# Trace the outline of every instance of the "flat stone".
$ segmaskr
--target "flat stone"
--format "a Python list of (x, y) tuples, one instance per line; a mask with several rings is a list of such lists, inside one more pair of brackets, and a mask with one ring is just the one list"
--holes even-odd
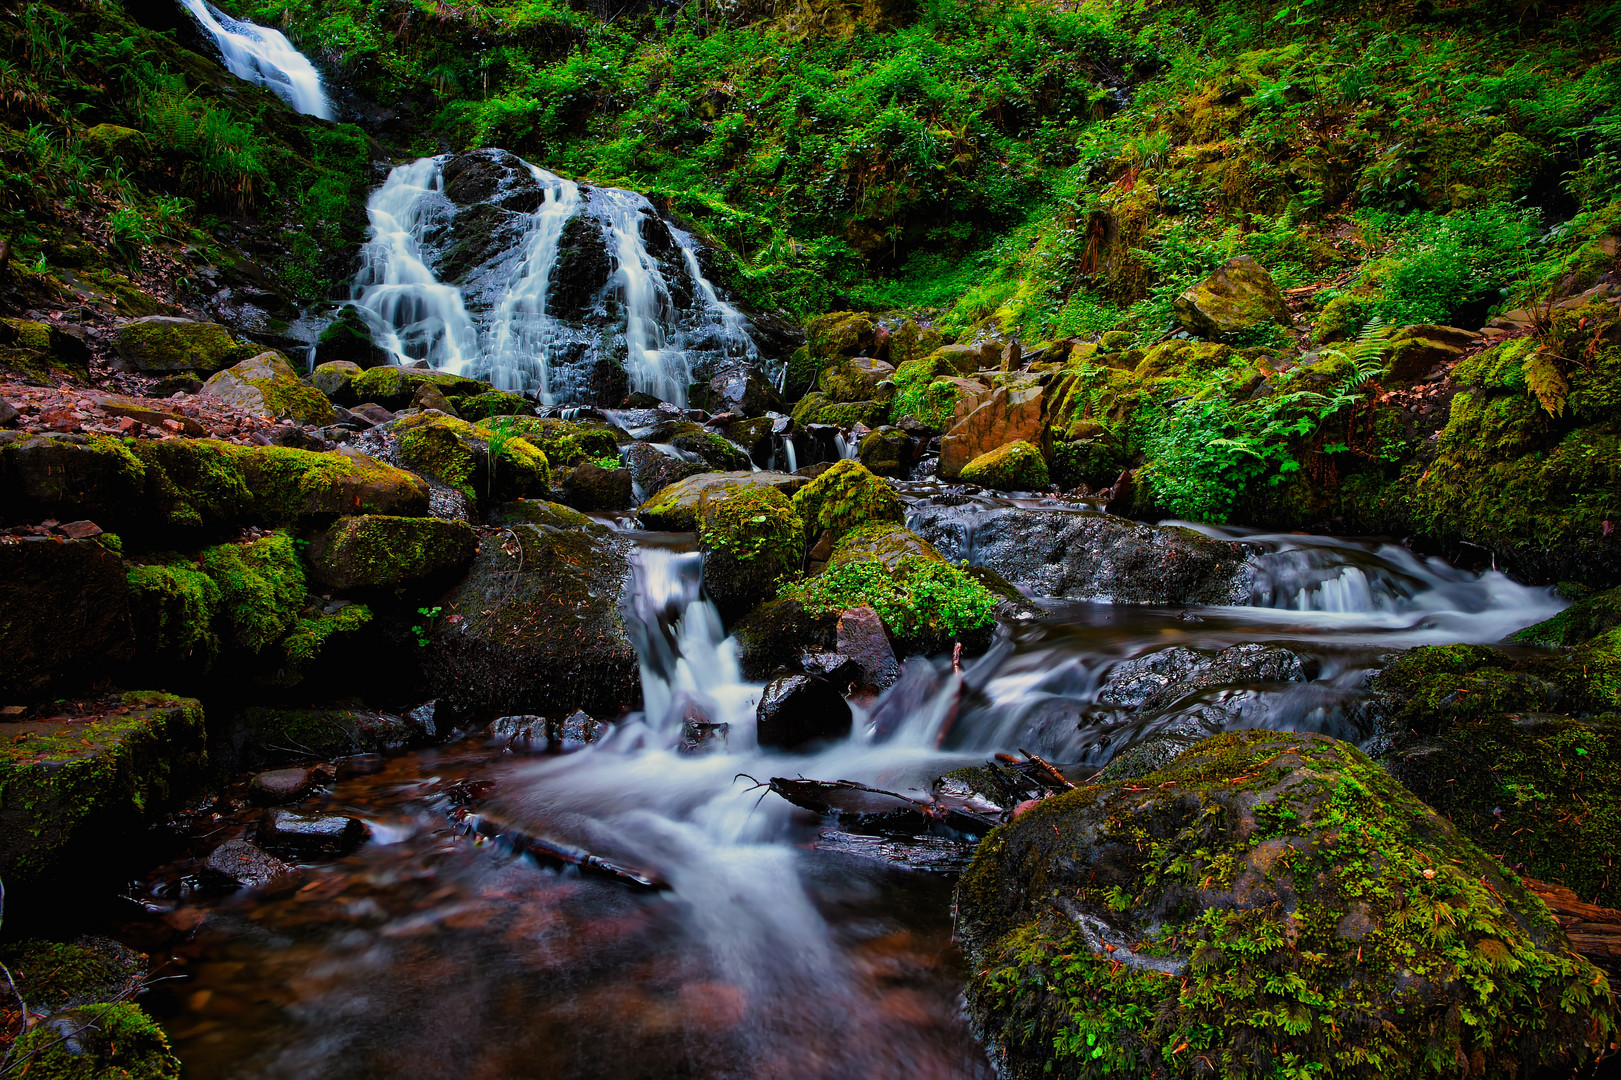
[(93, 398), (99, 410), (110, 415), (130, 418), (152, 427), (164, 427), (167, 421), (178, 425), (181, 432), (187, 435), (200, 436), (208, 434), (207, 429), (197, 420), (179, 413), (158, 408), (149, 400), (112, 394), (102, 394)]
[(357, 848), (365, 839), (368, 830), (358, 819), (334, 815), (304, 814), (278, 809), (267, 812), (258, 825), (256, 839), (268, 849), (293, 852), (301, 856), (343, 855)]
[(276, 806), (296, 801), (308, 795), (316, 787), (316, 777), (313, 769), (297, 767), (267, 771), (258, 774), (249, 781), (249, 794), (254, 803), (261, 806)]
[(233, 880), (245, 888), (263, 888), (273, 883), (295, 879), (302, 876), (301, 871), (266, 852), (247, 840), (237, 839), (222, 844), (211, 853), (206, 862), (208, 868)]

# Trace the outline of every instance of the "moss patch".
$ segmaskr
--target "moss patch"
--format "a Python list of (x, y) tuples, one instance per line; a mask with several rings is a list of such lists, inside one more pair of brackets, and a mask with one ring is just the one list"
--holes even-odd
[(832, 530), (835, 541), (848, 531), (864, 525), (883, 522), (904, 524), (904, 507), (899, 497), (891, 487), (856, 461), (846, 459), (836, 463), (793, 496), (792, 507), (805, 524), (807, 544), (813, 544), (825, 530)]
[[(181, 1063), (172, 1053), (166, 1033), (142, 1008), (128, 1002), (110, 1005), (91, 1005), (62, 1015), (25, 1033), (13, 1047), (14, 1061), (27, 1061), (26, 1075), (37, 1080), (179, 1080)], [(64, 1041), (62, 1036), (77, 1031), (72, 1041)]]
[(201, 557), (202, 570), (219, 586), (221, 629), (233, 644), (257, 652), (277, 641), (292, 627), (307, 597), (304, 572), (292, 537), (278, 533), (245, 543), (220, 545), (206, 550)]
[(998, 597), (962, 569), (926, 555), (904, 555), (894, 559), (892, 567), (877, 559), (838, 563), (783, 590), (783, 596), (798, 603), (812, 617), (834, 616), (849, 608), (867, 604), (875, 609), (901, 652), (931, 653), (946, 650), (958, 641), (977, 649), (987, 642)]
[(1046, 462), (1039, 448), (1026, 441), (1020, 440), (1009, 443), (976, 457), (963, 467), (960, 477), (963, 481), (1001, 490), (1036, 491), (1044, 489), (1049, 482)]
[(221, 642), (213, 623), (221, 601), (221, 589), (207, 572), (191, 562), (179, 560), (168, 564), (131, 566), (128, 571), (131, 615), (137, 662), (165, 665), (188, 665), (198, 672), (207, 672), (218, 654)]
[(306, 555), (311, 577), (329, 587), (341, 589), (397, 586), (467, 562), (476, 551), (478, 540), (474, 529), (464, 522), (440, 519), (365, 515), (341, 519), (313, 539)]
[(735, 616), (776, 595), (779, 580), (798, 572), (804, 555), (804, 525), (788, 498), (770, 486), (741, 484), (711, 490), (701, 499), (698, 538), (704, 550), (705, 587), (724, 615)]

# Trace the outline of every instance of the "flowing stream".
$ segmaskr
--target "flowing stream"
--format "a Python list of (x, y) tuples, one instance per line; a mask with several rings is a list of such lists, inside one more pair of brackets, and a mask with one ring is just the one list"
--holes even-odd
[[(1211, 530), (1256, 544), (1246, 605), (1175, 610), (1099, 603), (1048, 603), (1043, 616), (1003, 627), (989, 651), (956, 674), (946, 658), (906, 660), (900, 681), (858, 718), (850, 738), (810, 754), (761, 751), (754, 740), (756, 686), (741, 679), (736, 651), (701, 588), (701, 559), (686, 539), (639, 533), (626, 609), (641, 655), (646, 710), (622, 719), (602, 741), (572, 753), (530, 756), (483, 737), (346, 772), (314, 805), (368, 820), (373, 838), (351, 858), (307, 867), (302, 885), (224, 897), (175, 899), (174, 872), (153, 877), (142, 896), (162, 917), (125, 929), (154, 954), (176, 957), (154, 998), (192, 1077), (990, 1077), (989, 1067), (960, 1014), (961, 962), (949, 938), (950, 878), (860, 856), (822, 835), (818, 821), (756, 785), (774, 776), (856, 780), (894, 791), (926, 791), (935, 775), (1022, 747), (1086, 774), (1143, 735), (1259, 726), (1315, 730), (1366, 741), (1363, 678), (1390, 651), (1423, 643), (1494, 640), (1559, 609), (1549, 590), (1520, 587), (1499, 574), (1467, 574), (1384, 543)], [(1295, 681), (1213, 684), (1145, 718), (1121, 706), (1120, 672), (1180, 649), (1210, 654), (1235, 645), (1283, 646), (1302, 661)], [(467, 835), (446, 813), (469, 790), (493, 820), (642, 869), (669, 886), (656, 892), (543, 866)], [(723, 749), (681, 753), (683, 719), (692, 708), (730, 726)]]
[[(538, 393), (547, 404), (588, 403), (589, 387), (576, 358), (603, 345), (628, 376), (630, 389), (684, 407), (697, 360), (758, 365), (761, 357), (742, 312), (722, 298), (702, 271), (694, 238), (664, 221), (644, 196), (626, 190), (577, 184), (527, 163), (521, 164), (542, 192), (536, 208), (526, 214), (510, 251), (459, 285), (436, 275), (457, 215), (464, 211), (445, 194), (444, 157), (422, 159), (395, 168), (366, 204), (370, 225), (353, 294), (378, 343), (401, 363), (425, 361), (434, 368), (489, 381), (502, 390)], [(568, 224), (577, 217), (585, 218), (587, 242), (600, 245), (612, 270), (585, 310), (561, 316), (552, 300)], [(674, 251), (661, 254), (649, 246), (651, 232), (667, 235)]]
[(213, 39), (222, 54), (226, 67), (233, 75), (271, 90), (298, 112), (327, 120), (334, 118), (318, 72), (304, 55), (297, 51), (281, 31), (230, 17), (204, 0), (180, 0), (181, 4)]

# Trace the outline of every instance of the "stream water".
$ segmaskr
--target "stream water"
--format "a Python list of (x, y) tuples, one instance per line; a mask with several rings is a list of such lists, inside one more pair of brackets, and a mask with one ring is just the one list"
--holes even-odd
[[(140, 897), (157, 914), (124, 930), (156, 955), (172, 957), (152, 997), (193, 1077), (989, 1077), (989, 1070), (960, 1013), (961, 962), (949, 938), (950, 878), (896, 867), (818, 842), (818, 822), (755, 785), (773, 776), (853, 779), (895, 791), (926, 790), (933, 776), (1001, 750), (1028, 749), (1087, 773), (1139, 736), (1168, 727), (1274, 726), (1365, 739), (1358, 712), (1363, 676), (1388, 651), (1426, 642), (1494, 640), (1559, 608), (1548, 590), (1521, 587), (1498, 574), (1466, 574), (1393, 545), (1315, 537), (1241, 534), (1262, 551), (1251, 563), (1252, 605), (1173, 610), (1094, 603), (1048, 604), (1045, 616), (1002, 628), (992, 648), (956, 675), (945, 658), (907, 660), (901, 679), (841, 743), (802, 756), (760, 751), (753, 742), (755, 687), (740, 678), (736, 653), (701, 590), (701, 558), (668, 537), (643, 535), (626, 604), (641, 650), (646, 710), (621, 721), (603, 741), (572, 753), (530, 756), (484, 738), (353, 767), (310, 805), (361, 817), (372, 838), (352, 857), (305, 867), (303, 881), (278, 890), (175, 900), (173, 882), (191, 865), (183, 861), (148, 880)], [(1285, 645), (1303, 659), (1306, 681), (1214, 686), (1148, 720), (1122, 714), (1102, 692), (1119, 663), (1165, 649), (1217, 650), (1247, 642)], [(506, 825), (595, 852), (663, 879), (669, 888), (654, 892), (539, 864), (468, 836), (446, 814), (467, 792)], [(692, 755), (677, 750), (687, 703), (732, 726), (724, 751)], [(199, 855), (231, 834), (228, 826), (197, 843)]]

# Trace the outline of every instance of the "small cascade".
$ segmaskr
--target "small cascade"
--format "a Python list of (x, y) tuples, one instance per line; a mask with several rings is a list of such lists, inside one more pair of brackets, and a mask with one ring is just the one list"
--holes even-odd
[(356, 306), (366, 318), (378, 345), (394, 355), (400, 364), (424, 359), (434, 368), (462, 374), (478, 356), (478, 333), (456, 288), (439, 282), (425, 260), (424, 236), (441, 225), (451, 206), (442, 193), (443, 181), (436, 159), (424, 159), (393, 169), (384, 184), (366, 202), (370, 227), (354, 289)]
[(211, 36), (220, 50), (227, 69), (235, 76), (270, 90), (300, 113), (327, 120), (332, 120), (332, 111), (323, 89), (319, 74), (307, 58), (297, 50), (280, 31), (233, 18), (202, 0), (180, 0), (181, 4)]
[(379, 342), (402, 362), (426, 359), (433, 367), (481, 378), (504, 390), (537, 393), (545, 404), (617, 403), (627, 389), (686, 407), (689, 384), (716, 374), (761, 366), (761, 356), (746, 319), (703, 274), (694, 238), (667, 223), (644, 196), (630, 191), (575, 184), (499, 150), (426, 159), (397, 167), (367, 203), (372, 223), (353, 291)]

